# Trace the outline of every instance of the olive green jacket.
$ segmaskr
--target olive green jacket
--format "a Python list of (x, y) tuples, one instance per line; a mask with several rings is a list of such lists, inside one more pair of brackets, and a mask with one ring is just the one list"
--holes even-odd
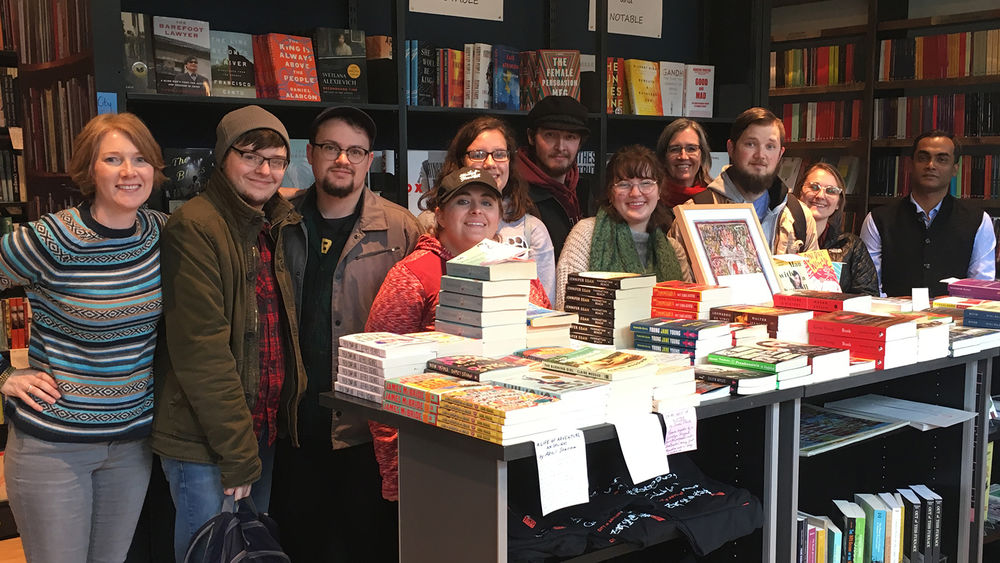
[(278, 432), (288, 433), (297, 445), (296, 411), (306, 386), (299, 347), (294, 277), (287, 269), (282, 243), (287, 230), (297, 228), (302, 218), (288, 202), (276, 194), (259, 211), (244, 202), (219, 169), (214, 172), (204, 192), (181, 207), (169, 220), (163, 232), (161, 247), (161, 275), (163, 282), (163, 309), (155, 367), (155, 401), (151, 448), (159, 455), (184, 461), (218, 464), (224, 488), (252, 483), (260, 477), (261, 467), (251, 413), (258, 394), (260, 380), (256, 293), (257, 239), (265, 218), (270, 224), (269, 234), (274, 242), (273, 260), (279, 294), (284, 308), (286, 368), (278, 415)]

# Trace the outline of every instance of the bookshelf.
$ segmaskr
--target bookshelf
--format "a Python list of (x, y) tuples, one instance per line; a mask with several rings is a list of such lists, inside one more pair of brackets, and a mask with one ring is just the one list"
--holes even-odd
[[(729, 543), (698, 561), (760, 560), (765, 561), (795, 561), (795, 512), (800, 508), (824, 514), (831, 499), (858, 492), (925, 483), (946, 499), (941, 541), (949, 562), (982, 561), (983, 517), (979, 509), (970, 521), (968, 507), (981, 507), (984, 501), (986, 403), (995, 349), (960, 358), (946, 358), (887, 370), (867, 372), (814, 385), (745, 396), (732, 396), (706, 402), (697, 407), (699, 448), (692, 459), (710, 477), (748, 489), (764, 503), (764, 525), (760, 531)], [(506, 518), (503, 508), (509, 495), (538, 493), (524, 490), (534, 459), (530, 442), (504, 447), (454, 433), (380, 410), (379, 405), (336, 393), (327, 393), (319, 399), (326, 408), (361, 410), (368, 418), (400, 428), (400, 561), (419, 561), (431, 558), (506, 561)], [(799, 458), (799, 413), (803, 402), (817, 403), (875, 392), (892, 396), (974, 411), (980, 416), (959, 425), (925, 432), (905, 429), (848, 446), (832, 454)], [(606, 424), (583, 429), (590, 459), (599, 459), (600, 449), (618, 446), (614, 427)], [(685, 542), (647, 547), (643, 554), (650, 560), (653, 549), (660, 560), (676, 560)], [(614, 550), (591, 551), (571, 561), (604, 561), (636, 548), (620, 545)], [(470, 520), (480, 524), (459, 537), (452, 532)], [(441, 495), (457, 482), (463, 483), (463, 495)], [(846, 471), (851, 465), (865, 470)]]
[[(405, 39), (423, 39), (442, 47), (460, 48), (464, 43), (482, 42), (512, 46), (517, 49), (568, 48), (595, 55), (595, 72), (582, 76), (582, 100), (590, 109), (589, 123), (592, 133), (581, 149), (605, 155), (628, 143), (654, 145), (662, 128), (677, 116), (651, 117), (604, 115), (605, 95), (604, 61), (608, 56), (716, 65), (715, 117), (704, 121), (714, 150), (723, 150), (731, 121), (740, 111), (765, 100), (766, 84), (760, 84), (758, 68), (764, 46), (758, 33), (763, 4), (729, 0), (694, 3), (668, 2), (664, 5), (662, 38), (652, 38), (610, 34), (599, 16), (596, 31), (587, 31), (588, 0), (547, 0), (543, 2), (505, 2), (503, 22), (465, 19), (409, 12), (407, 0), (341, 1), (289, 0), (287, 8), (275, 13), (265, 1), (207, 3), (190, 0), (90, 0), (94, 36), (93, 53), (97, 91), (115, 94), (119, 110), (133, 111), (145, 120), (164, 148), (211, 147), (215, 124), (225, 112), (247, 103), (260, 104), (283, 120), (293, 138), (306, 138), (310, 119), (327, 104), (256, 99), (197, 98), (154, 94), (137, 94), (125, 90), (121, 61), (123, 42), (119, 11), (207, 20), (211, 29), (249, 33), (279, 32), (306, 35), (316, 26), (362, 29), (368, 35), (390, 35), (393, 39), (395, 75), (369, 86), (369, 99), (390, 103), (357, 104), (373, 116), (379, 130), (374, 150), (394, 150), (396, 155), (396, 184), (382, 195), (405, 204), (406, 188), (407, 150), (443, 150), (459, 125), (481, 114), (496, 114), (506, 119), (525, 144), (526, 111), (408, 106), (403, 98), (404, 65), (401, 61)], [(597, 11), (607, 13), (609, 1), (596, 1)], [(597, 166), (597, 185), (602, 181), (603, 167)], [(263, 11), (270, 13), (268, 18), (250, 17)]]
[[(963, 0), (946, 7), (922, 0), (848, 0), (834, 4), (826, 0), (774, 0), (771, 4), (772, 32), (771, 50), (827, 45), (846, 40), (855, 41), (866, 53), (865, 82), (859, 85), (770, 89), (768, 93), (771, 107), (794, 101), (816, 101), (856, 96), (864, 106), (862, 133), (857, 143), (842, 145), (825, 142), (790, 143), (786, 156), (803, 156), (807, 161), (825, 157), (832, 160), (845, 153), (859, 156), (862, 163), (856, 194), (862, 195), (852, 210), (863, 216), (871, 207), (891, 202), (899, 192), (899, 178), (886, 179), (887, 171), (908, 154), (915, 135), (933, 125), (956, 132), (962, 155), (970, 157), (963, 161), (963, 168), (988, 167), (994, 157), (1000, 159), (1000, 138), (993, 122), (984, 133), (966, 131), (984, 124), (968, 122), (988, 112), (971, 110), (964, 104), (971, 96), (1000, 98), (1000, 74), (975, 73), (971, 54), (968, 62), (956, 64), (940, 75), (917, 78), (899, 75), (899, 65), (915, 57), (907, 53), (892, 55), (892, 45), (901, 53), (903, 45), (921, 43), (924, 53), (938, 53), (928, 38), (951, 34), (955, 42), (950, 47), (964, 53), (958, 34), (963, 34), (969, 50), (974, 34), (1000, 28), (1000, 12), (990, 0)], [(966, 188), (961, 195), (981, 203), (984, 210), (996, 216), (998, 193), (990, 194), (988, 185), (981, 196)], [(913, 108), (926, 100), (936, 113), (939, 107), (951, 112), (946, 119), (937, 112), (937, 124), (927, 117), (918, 125)], [(968, 171), (960, 171), (960, 179), (966, 186), (977, 185)], [(913, 121), (904, 132), (897, 131), (897, 121)], [(883, 57), (885, 42), (890, 42), (890, 57)], [(789, 24), (789, 14), (801, 16), (794, 25)], [(909, 98), (908, 106), (900, 110), (901, 98)], [(842, 25), (846, 18), (853, 18), (852, 25)], [(845, 14), (833, 15), (832, 8)], [(890, 62), (891, 74), (884, 66)]]

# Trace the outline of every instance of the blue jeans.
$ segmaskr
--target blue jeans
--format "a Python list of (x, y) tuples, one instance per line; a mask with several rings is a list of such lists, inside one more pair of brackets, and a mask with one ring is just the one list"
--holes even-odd
[(26, 558), (33, 563), (122, 562), (126, 557), (142, 506), (150, 475), (152, 456), (147, 439), (90, 443), (52, 442), (31, 436), (10, 425), (4, 460), (10, 505), (16, 520)]
[[(224, 497), (220, 471), (217, 465), (183, 461), (162, 456), (161, 460), (176, 510), (174, 547), (176, 562), (183, 562), (190, 540), (203, 524), (220, 513)], [(266, 431), (265, 438), (258, 441), (259, 454), (262, 465), (261, 477), (252, 486), (250, 495), (258, 512), (267, 512), (269, 503), (272, 477), (275, 445), (266, 446)]]

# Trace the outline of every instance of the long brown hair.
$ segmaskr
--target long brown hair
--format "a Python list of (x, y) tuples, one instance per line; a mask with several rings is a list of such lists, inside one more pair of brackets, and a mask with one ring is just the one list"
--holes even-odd
[[(663, 190), (666, 177), (666, 173), (653, 151), (643, 145), (629, 145), (621, 148), (613, 154), (607, 165), (606, 174), (606, 185), (599, 202), (600, 207), (604, 209), (610, 219), (618, 223), (623, 223), (624, 219), (612, 203), (615, 182), (630, 178), (648, 178), (656, 180), (658, 184), (658, 190)], [(661, 205), (656, 205), (650, 217), (646, 231), (651, 233), (660, 227), (665, 233), (671, 223), (670, 216), (666, 208)]]
[[(456, 133), (449, 145), (441, 171), (434, 185), (439, 185), (442, 179), (452, 172), (465, 166), (464, 158), (469, 146), (483, 132), (496, 129), (504, 136), (507, 148), (510, 155), (508, 180), (502, 191), (503, 198), (508, 201), (502, 219), (508, 223), (520, 220), (526, 213), (535, 212), (535, 207), (528, 195), (527, 185), (521, 179), (516, 164), (517, 147), (513, 132), (506, 122), (494, 116), (480, 116), (464, 124)], [(422, 195), (419, 204), (421, 209), (435, 209), (437, 206), (436, 189)]]
[(668, 170), (668, 156), (667, 151), (671, 140), (679, 133), (687, 129), (692, 129), (696, 134), (699, 140), (700, 156), (700, 168), (695, 177), (695, 183), (707, 186), (712, 180), (710, 172), (712, 159), (710, 148), (706, 133), (701, 125), (695, 121), (687, 118), (678, 118), (666, 126), (661, 133), (658, 139), (655, 152), (665, 170)]

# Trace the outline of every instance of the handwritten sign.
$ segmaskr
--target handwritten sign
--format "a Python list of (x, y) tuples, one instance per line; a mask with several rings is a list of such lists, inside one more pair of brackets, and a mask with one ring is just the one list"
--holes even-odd
[(686, 408), (662, 414), (666, 425), (665, 450), (666, 455), (697, 449), (697, 415), (694, 407)]
[(114, 92), (99, 92), (97, 94), (97, 110), (98, 114), (117, 113), (117, 94)]
[(619, 419), (614, 422), (617, 432), (621, 449), (633, 483), (640, 483), (669, 472), (669, 465), (664, 445), (664, 441), (658, 416), (654, 414), (644, 414), (639, 416)]
[(564, 432), (557, 431), (545, 434), (534, 439), (536, 457), (537, 463), (542, 514), (546, 515), (561, 508), (589, 502), (587, 465), (585, 442), (581, 430), (573, 430)]
[(432, 14), (496, 21), (503, 21), (503, 10), (504, 4), (503, 0), (410, 0), (409, 5), (410, 11)]
[[(648, 37), (660, 38), (662, 26), (662, 0), (608, 0), (608, 32), (612, 33)], [(588, 30), (596, 31), (596, 0), (589, 0), (589, 11)]]

